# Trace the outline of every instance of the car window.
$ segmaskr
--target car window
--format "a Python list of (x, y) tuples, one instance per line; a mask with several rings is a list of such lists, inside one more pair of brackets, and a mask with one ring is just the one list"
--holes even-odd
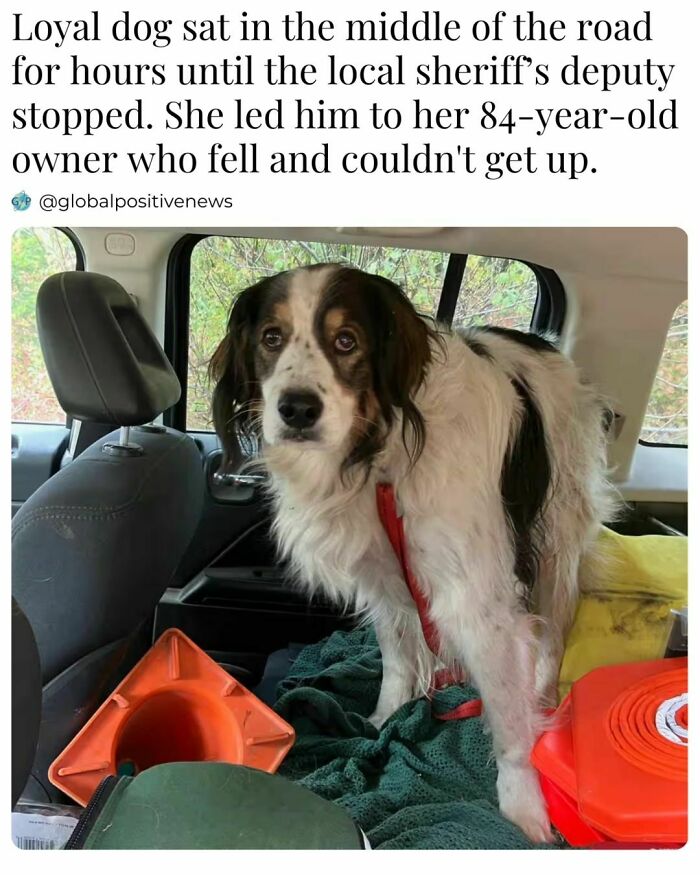
[(453, 325), (460, 326), (479, 324), (495, 324), (505, 327), (525, 331), (529, 330), (538, 292), (538, 280), (532, 268), (522, 262), (510, 259), (469, 255), (453, 319)]
[(53, 228), (23, 228), (15, 232), (12, 239), (12, 297), (11, 330), (12, 354), (11, 358), (12, 378), (12, 422), (65, 423), (65, 414), (58, 403), (45, 368), (37, 333), (35, 307), (38, 290), (44, 279), (53, 274), (78, 269), (78, 253), (72, 240), (63, 231)]
[[(193, 248), (190, 263), (190, 297), (186, 425), (189, 430), (211, 430), (211, 391), (207, 371), (209, 359), (222, 336), (235, 295), (260, 279), (293, 267), (323, 262), (342, 262), (387, 277), (402, 287), (418, 311), (436, 317), (450, 253), (382, 246), (210, 236), (199, 241)], [(532, 269), (521, 262), (509, 259), (468, 256), (453, 321), (455, 325), (486, 322), (528, 330), (538, 292), (538, 281)]]
[(675, 312), (668, 332), (664, 349), (648, 404), (640, 438), (644, 443), (688, 446), (688, 305), (687, 301), (679, 306)]

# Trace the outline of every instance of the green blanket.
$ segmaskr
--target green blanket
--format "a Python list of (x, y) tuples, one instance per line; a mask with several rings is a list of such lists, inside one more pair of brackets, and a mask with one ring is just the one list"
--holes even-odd
[[(499, 814), (496, 796), (496, 767), (491, 755), (490, 737), (484, 732), (481, 717), (443, 723), (432, 716), (430, 703), (421, 699), (406, 704), (378, 731), (367, 719), (374, 709), (381, 681), (381, 658), (373, 631), (364, 629), (348, 632), (337, 632), (324, 641), (304, 649), (293, 664), (290, 674), (279, 686), (276, 710), (296, 728), (297, 741), (279, 771), (325, 798), (341, 805), (367, 834), (373, 849), (520, 849), (534, 847), (522, 832)], [(473, 689), (450, 688), (437, 696), (433, 706), (436, 710), (446, 709), (479, 694)]]

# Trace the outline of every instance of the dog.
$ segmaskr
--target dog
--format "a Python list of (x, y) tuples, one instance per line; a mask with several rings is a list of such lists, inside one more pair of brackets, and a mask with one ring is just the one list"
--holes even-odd
[[(303, 585), (357, 611), (375, 626), (383, 663), (383, 681), (372, 723), (379, 728), (402, 704), (427, 692), (440, 665), (466, 669), (479, 689), (493, 740), (500, 811), (536, 842), (551, 841), (549, 819), (529, 754), (543, 724), (543, 705), (553, 701), (565, 637), (577, 604), (580, 565), (592, 551), (601, 523), (613, 517), (615, 501), (606, 476), (605, 407), (592, 387), (582, 380), (575, 367), (547, 338), (492, 326), (455, 331), (421, 318), (398, 286), (386, 279), (339, 264), (317, 264), (268, 277), (242, 292), (233, 304), (226, 334), (211, 359), (214, 422), (227, 460), (233, 458), (240, 434), (258, 435), (273, 509), (273, 530), (280, 552)], [(381, 482), (393, 485), (401, 509), (410, 561), (441, 643), (438, 657), (427, 647), (416, 608), (377, 512), (376, 489)]]

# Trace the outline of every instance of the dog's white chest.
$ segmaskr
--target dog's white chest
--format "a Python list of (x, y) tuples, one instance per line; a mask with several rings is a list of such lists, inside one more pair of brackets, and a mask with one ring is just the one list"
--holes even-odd
[(291, 500), (286, 496), (279, 496), (275, 521), (275, 532), (282, 553), (290, 559), (294, 572), (302, 584), (313, 589), (322, 589), (331, 597), (347, 604), (354, 603), (361, 608), (385, 595), (405, 601), (405, 590), (398, 563), (379, 519), (373, 488), (367, 488), (352, 500), (339, 507), (330, 502), (306, 504)]

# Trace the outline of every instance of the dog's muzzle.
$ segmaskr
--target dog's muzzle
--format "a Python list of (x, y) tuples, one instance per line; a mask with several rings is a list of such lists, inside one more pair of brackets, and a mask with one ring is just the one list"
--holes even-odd
[(318, 421), (323, 411), (323, 403), (320, 397), (314, 393), (305, 391), (294, 391), (284, 393), (279, 399), (277, 407), (279, 415), (286, 428), (284, 435), (286, 439), (301, 441), (318, 439), (314, 427)]

